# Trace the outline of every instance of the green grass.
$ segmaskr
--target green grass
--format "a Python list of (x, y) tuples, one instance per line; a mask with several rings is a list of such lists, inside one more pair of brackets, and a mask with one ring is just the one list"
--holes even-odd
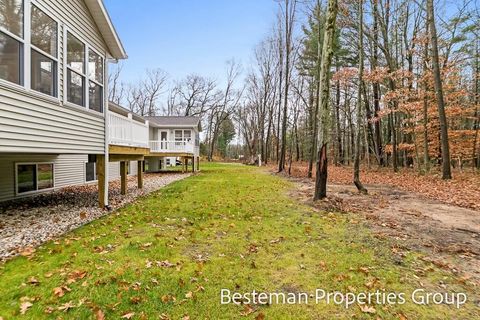
[[(124, 314), (134, 312), (133, 319), (157, 319), (163, 314), (175, 320), (187, 315), (192, 319), (202, 318), (217, 319), (255, 318), (261, 313), (268, 319), (352, 319), (398, 319), (401, 313), (409, 319), (437, 319), (442, 318), (471, 319), (479, 317), (478, 309), (471, 300), (459, 310), (447, 305), (418, 306), (410, 301), (409, 294), (422, 283), (430, 291), (440, 291), (439, 280), (447, 285), (447, 291), (464, 291), (476, 296), (472, 288), (466, 288), (453, 276), (423, 262), (418, 253), (409, 253), (401, 262), (394, 258), (390, 242), (373, 237), (354, 215), (320, 213), (288, 197), (288, 190), (293, 187), (289, 182), (256, 168), (238, 165), (202, 164), (200, 174), (173, 184), (123, 209), (42, 246), (30, 257), (18, 257), (0, 266), (0, 317), (7, 319), (22, 319), (61, 318), (83, 319), (95, 318), (95, 312), (100, 309), (107, 318), (119, 319)], [(255, 312), (242, 317), (246, 306), (220, 305), (220, 292), (223, 288), (239, 292), (263, 291), (268, 292), (313, 292), (317, 288), (328, 290), (371, 292), (375, 289), (408, 293), (405, 305), (375, 305), (376, 314), (363, 313), (357, 304), (349, 308), (323, 303), (315, 304), (312, 299), (308, 305), (254, 305)], [(33, 304), (24, 315), (19, 314), (21, 302), (27, 299)], [(71, 291), (58, 298), (52, 290), (66, 285)], [(70, 301), (76, 306), (67, 311), (59, 311), (58, 307)], [(157, 266), (156, 261), (167, 261), (176, 265), (172, 267)], [(87, 272), (83, 279), (71, 275), (73, 271)], [(29, 283), (32, 276), (40, 283)]]

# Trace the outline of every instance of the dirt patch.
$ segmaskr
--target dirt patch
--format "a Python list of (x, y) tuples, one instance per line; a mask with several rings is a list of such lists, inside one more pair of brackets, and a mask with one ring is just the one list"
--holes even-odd
[(480, 211), (473, 210), (439, 202), (411, 192), (404, 191), (385, 185), (365, 185), (370, 192), (366, 195), (359, 194), (354, 185), (332, 184), (328, 185), (328, 195), (327, 199), (313, 203), (312, 198), (315, 183), (308, 179), (292, 179), (297, 185), (292, 195), (322, 211), (340, 211), (360, 214), (364, 217), (367, 224), (373, 231), (377, 237), (387, 237), (393, 239), (399, 251), (406, 250), (419, 250), (426, 254), (425, 259), (443, 268), (462, 275), (462, 279), (480, 284)]

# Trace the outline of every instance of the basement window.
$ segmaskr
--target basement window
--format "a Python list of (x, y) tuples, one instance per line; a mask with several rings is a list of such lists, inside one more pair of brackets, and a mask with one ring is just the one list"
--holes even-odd
[(16, 188), (17, 194), (22, 194), (45, 190), (52, 189), (54, 186), (54, 167), (53, 163), (42, 163), (26, 164), (20, 163), (22, 164), (16, 164)]

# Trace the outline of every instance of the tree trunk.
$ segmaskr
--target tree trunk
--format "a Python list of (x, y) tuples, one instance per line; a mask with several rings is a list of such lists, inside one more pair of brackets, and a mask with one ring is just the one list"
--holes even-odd
[(330, 69), (333, 53), (333, 43), (336, 26), (336, 19), (338, 8), (338, 4), (337, 0), (329, 0), (325, 24), (324, 39), (322, 50), (320, 81), (320, 93), (317, 98), (320, 102), (319, 104), (321, 112), (321, 130), (319, 130), (318, 139), (318, 145), (321, 147), (318, 153), (316, 179), (314, 196), (314, 200), (322, 199), (326, 197), (327, 173), (327, 169), (328, 161), (327, 157), (329, 108), (328, 109), (330, 86)]
[(353, 181), (359, 192), (366, 194), (367, 190), (363, 185), (360, 180), (360, 151), (361, 147), (360, 142), (361, 142), (362, 118), (362, 102), (363, 80), (363, 24), (363, 0), (359, 0), (359, 13), (358, 30), (358, 34), (359, 74), (358, 82), (357, 103), (357, 119), (355, 148), (354, 167), (354, 176)]
[(444, 100), (438, 51), (437, 37), (433, 4), (433, 0), (427, 0), (427, 13), (429, 22), (431, 45), (432, 60), (434, 75), (434, 81), (440, 125), (441, 143), (442, 165), (442, 179), (452, 179), (451, 170), (450, 157), (448, 133), (447, 121), (445, 111), (445, 102)]

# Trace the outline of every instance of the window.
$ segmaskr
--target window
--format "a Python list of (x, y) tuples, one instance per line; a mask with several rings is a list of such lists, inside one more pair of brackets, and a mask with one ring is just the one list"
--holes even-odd
[(176, 142), (185, 141), (191, 141), (191, 130), (175, 130), (175, 140)]
[(39, 191), (54, 188), (54, 165), (51, 163), (40, 163), (38, 164), (17, 164), (17, 181), (17, 194)]
[(88, 158), (88, 162), (85, 163), (85, 178), (86, 182), (94, 181), (98, 180), (97, 174), (96, 171), (96, 155), (89, 155)]
[(183, 139), (183, 134), (182, 130), (175, 130), (175, 141), (182, 141)]
[(32, 5), (31, 10), (31, 43), (32, 47), (31, 52), (31, 89), (53, 96), (57, 96), (57, 76), (57, 23), (51, 18), (40, 10), (36, 6)]
[(103, 112), (103, 72), (103, 60), (101, 56), (89, 49), (89, 61), (88, 65), (89, 81), (89, 109), (91, 109), (99, 112)]
[(0, 31), (0, 78), (17, 84), (22, 84), (21, 77), (21, 63), (22, 43)]
[(23, 17), (24, 13), (23, 2), (22, 0), (0, 0), (0, 78), (19, 85), (23, 84), (22, 74), (23, 42)]
[(37, 165), (17, 165), (17, 193), (22, 193), (29, 192), (37, 190), (36, 166)]
[(38, 164), (37, 166), (38, 180), (37, 187), (38, 185), (38, 190), (48, 189), (53, 188), (54, 184), (53, 175), (53, 164)]
[(191, 141), (191, 131), (189, 130), (184, 130), (184, 140), (187, 141)]
[(0, 0), (0, 27), (7, 30), (18, 37), (23, 38), (23, 25), (24, 21), (23, 16), (24, 15), (23, 0)]
[(84, 98), (85, 94), (85, 45), (68, 31), (67, 36), (67, 101), (81, 106), (85, 106), (85, 100)]

